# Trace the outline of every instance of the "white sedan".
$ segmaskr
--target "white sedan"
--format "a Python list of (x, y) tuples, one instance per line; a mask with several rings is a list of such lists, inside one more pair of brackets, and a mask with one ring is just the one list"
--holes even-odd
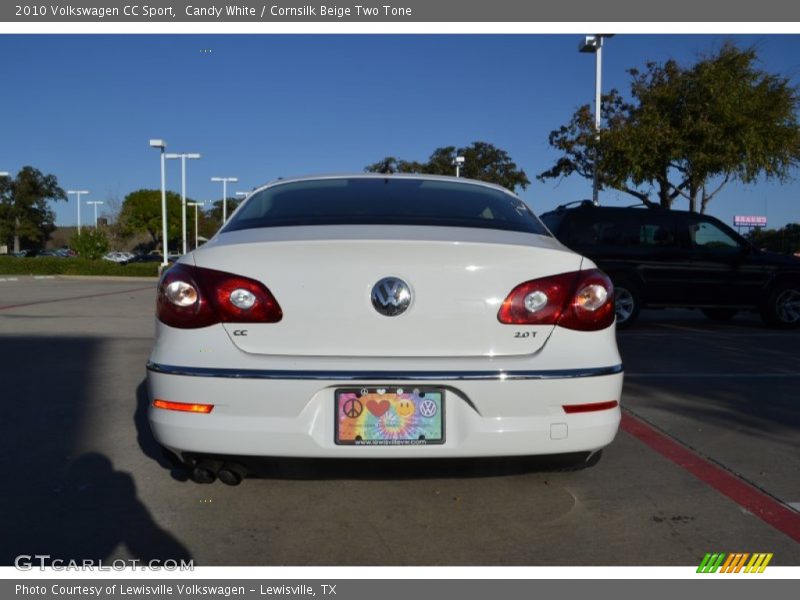
[(622, 368), (615, 337), (613, 290), (610, 281), (591, 261), (567, 249), (552, 236), (522, 200), (504, 188), (480, 182), (446, 177), (358, 174), (277, 181), (252, 192), (215, 237), (164, 273), (157, 291), (157, 337), (148, 365), (151, 427), (158, 441), (188, 464), (197, 482), (239, 483), (256, 457), (416, 458), (473, 457), (556, 454), (575, 457), (577, 466), (592, 465), (619, 428)]

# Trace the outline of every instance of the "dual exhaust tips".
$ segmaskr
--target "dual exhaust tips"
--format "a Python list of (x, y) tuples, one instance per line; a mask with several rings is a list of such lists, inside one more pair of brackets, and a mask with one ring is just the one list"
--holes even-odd
[(223, 483), (227, 485), (234, 486), (239, 485), (247, 475), (247, 470), (242, 464), (231, 462), (224, 462), (220, 460), (210, 459), (199, 459), (191, 471), (191, 479), (197, 483), (204, 484), (213, 483), (217, 478)]

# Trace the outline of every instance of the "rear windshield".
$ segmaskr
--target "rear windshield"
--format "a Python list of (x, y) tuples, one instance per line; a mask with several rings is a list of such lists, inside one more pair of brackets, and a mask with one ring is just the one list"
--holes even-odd
[(397, 178), (342, 178), (338, 179), (308, 180), (282, 184), (265, 189), (248, 199), (224, 227), (223, 232), (269, 227), (321, 225), (425, 225), (499, 229), (547, 235), (547, 231), (523, 201), (501, 191), (478, 185), (447, 181)]

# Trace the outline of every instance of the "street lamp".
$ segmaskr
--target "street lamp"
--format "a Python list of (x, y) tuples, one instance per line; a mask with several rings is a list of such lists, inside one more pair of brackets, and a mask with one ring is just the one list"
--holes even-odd
[(186, 159), (200, 159), (201, 155), (198, 153), (167, 153), (165, 156), (166, 159), (181, 159), (181, 168), (182, 186), (181, 190), (182, 204), (182, 253), (186, 254), (187, 250), (186, 219), (186, 208), (187, 204), (186, 197)]
[(223, 213), (222, 224), (224, 225), (227, 220), (227, 182), (238, 182), (238, 177), (211, 177), (212, 182), (223, 182)]
[(456, 169), (456, 178), (460, 177), (460, 169), (462, 165), (464, 165), (465, 161), (465, 157), (461, 156), (456, 156), (454, 162)]
[(165, 154), (166, 142), (161, 139), (150, 139), (149, 142), (150, 147), (156, 148), (160, 149), (161, 163), (161, 185), (162, 207), (162, 267), (166, 267), (168, 263), (167, 220), (166, 190), (165, 171)]
[(94, 217), (95, 229), (97, 229), (97, 205), (101, 205), (105, 203), (102, 201), (86, 201), (87, 205), (93, 205), (94, 207)]
[(205, 202), (188, 202), (187, 205), (195, 207), (195, 244), (194, 248), (196, 249), (198, 246), (198, 206), (204, 206)]
[[(602, 76), (602, 52), (603, 40), (607, 38), (613, 37), (614, 34), (597, 34), (593, 35), (587, 35), (579, 45), (579, 52), (584, 53), (595, 53), (596, 61), (595, 109), (595, 122), (594, 126), (596, 136), (599, 133), (601, 121), (601, 98)], [(599, 196), (598, 175), (597, 156), (595, 150), (595, 157), (593, 171), (593, 203), (599, 206)]]
[(241, 198), (242, 202), (245, 198), (247, 198), (250, 193), (251, 192), (238, 191), (236, 192), (235, 193), (236, 197)]
[(81, 231), (81, 195), (88, 195), (90, 192), (86, 190), (68, 190), (67, 193), (68, 195), (72, 194), (76, 195), (77, 201), (77, 231), (79, 235)]

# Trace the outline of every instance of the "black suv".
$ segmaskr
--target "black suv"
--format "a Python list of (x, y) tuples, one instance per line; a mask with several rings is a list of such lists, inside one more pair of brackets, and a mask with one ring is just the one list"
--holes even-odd
[(621, 328), (632, 325), (642, 307), (681, 307), (700, 308), (711, 320), (728, 321), (740, 310), (758, 310), (766, 324), (789, 329), (800, 326), (800, 258), (760, 251), (732, 229), (713, 217), (688, 212), (642, 207), (601, 207), (585, 201), (574, 207), (561, 207), (541, 215), (541, 219), (562, 243), (592, 260), (611, 277), (616, 289), (617, 326)]

